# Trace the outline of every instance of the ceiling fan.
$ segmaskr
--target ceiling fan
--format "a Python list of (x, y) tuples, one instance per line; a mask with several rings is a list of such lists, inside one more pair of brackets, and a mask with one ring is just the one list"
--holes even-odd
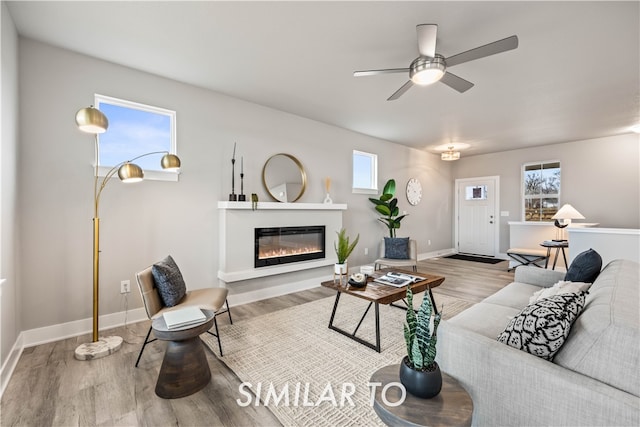
[(472, 83), (447, 71), (447, 67), (451, 67), (456, 65), (514, 49), (518, 47), (518, 39), (516, 35), (478, 47), (446, 58), (436, 52), (437, 24), (421, 24), (416, 27), (417, 33), (419, 57), (412, 61), (409, 68), (401, 68), (355, 71), (354, 77), (368, 76), (391, 73), (409, 73), (410, 80), (408, 81), (387, 99), (389, 101), (397, 99), (401, 96), (415, 84), (420, 85), (428, 85), (439, 81), (462, 93), (473, 87)]

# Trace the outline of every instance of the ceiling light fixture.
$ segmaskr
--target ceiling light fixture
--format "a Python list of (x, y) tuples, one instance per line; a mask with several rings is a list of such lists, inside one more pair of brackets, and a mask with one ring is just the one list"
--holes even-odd
[(638, 133), (640, 133), (640, 124), (635, 124), (637, 125), (631, 126), (630, 130), (633, 132)]
[(420, 57), (416, 58), (412, 63), (410, 67), (410, 78), (413, 83), (421, 86), (432, 84), (440, 80), (444, 75), (446, 67), (445, 59), (442, 55), (436, 54), (434, 58)]
[(460, 157), (460, 152), (458, 151), (454, 151), (454, 146), (449, 146), (447, 151), (441, 153), (441, 160), (448, 161), (454, 161), (459, 159)]

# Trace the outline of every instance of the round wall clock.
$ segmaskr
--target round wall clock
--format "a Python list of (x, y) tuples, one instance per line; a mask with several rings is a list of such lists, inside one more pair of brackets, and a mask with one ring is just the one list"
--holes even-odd
[(422, 195), (422, 188), (420, 182), (417, 178), (411, 178), (408, 182), (406, 188), (406, 193), (407, 199), (410, 204), (415, 206), (421, 201)]

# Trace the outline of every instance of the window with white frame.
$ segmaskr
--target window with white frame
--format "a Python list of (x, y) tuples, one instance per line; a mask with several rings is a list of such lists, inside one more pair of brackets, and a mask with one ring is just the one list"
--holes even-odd
[(377, 182), (378, 178), (378, 172), (377, 155), (356, 150), (353, 150), (353, 168), (352, 193), (377, 194), (378, 190)]
[(559, 209), (561, 176), (561, 169), (559, 161), (542, 162), (528, 163), (523, 165), (522, 184), (523, 182), (523, 221), (553, 221), (552, 218)]
[(160, 152), (160, 153), (142, 157), (133, 161), (145, 171), (145, 179), (168, 180), (178, 180), (178, 172), (163, 170), (160, 161), (164, 153), (177, 154), (176, 131), (176, 111), (96, 94), (95, 99), (95, 106), (107, 117), (109, 124), (107, 131), (99, 136), (99, 175), (104, 176), (113, 167), (147, 153)]

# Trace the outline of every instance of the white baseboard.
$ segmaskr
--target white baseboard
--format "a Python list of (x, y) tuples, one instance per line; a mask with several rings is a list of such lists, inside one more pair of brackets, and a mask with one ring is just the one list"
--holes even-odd
[(418, 255), (418, 261), (434, 258), (442, 257), (454, 254), (457, 252), (454, 248), (448, 248), (446, 249), (441, 249), (441, 250), (424, 253)]
[[(21, 332), (23, 336), (24, 347), (29, 347), (85, 334), (92, 332), (92, 318), (78, 320), (29, 330)], [(148, 319), (143, 307), (121, 312), (99, 316), (100, 331), (124, 325), (126, 317), (126, 323), (134, 323)]]
[(322, 281), (330, 280), (333, 276), (329, 275), (327, 276), (314, 278), (267, 288), (236, 294), (229, 294), (228, 301), (230, 306), (235, 306), (249, 303), (296, 292), (318, 287)]
[(6, 388), (18, 362), (24, 348), (23, 341), (23, 334), (21, 333), (16, 340), (12, 348), (5, 361), (0, 369), (0, 398), (1, 398)]

